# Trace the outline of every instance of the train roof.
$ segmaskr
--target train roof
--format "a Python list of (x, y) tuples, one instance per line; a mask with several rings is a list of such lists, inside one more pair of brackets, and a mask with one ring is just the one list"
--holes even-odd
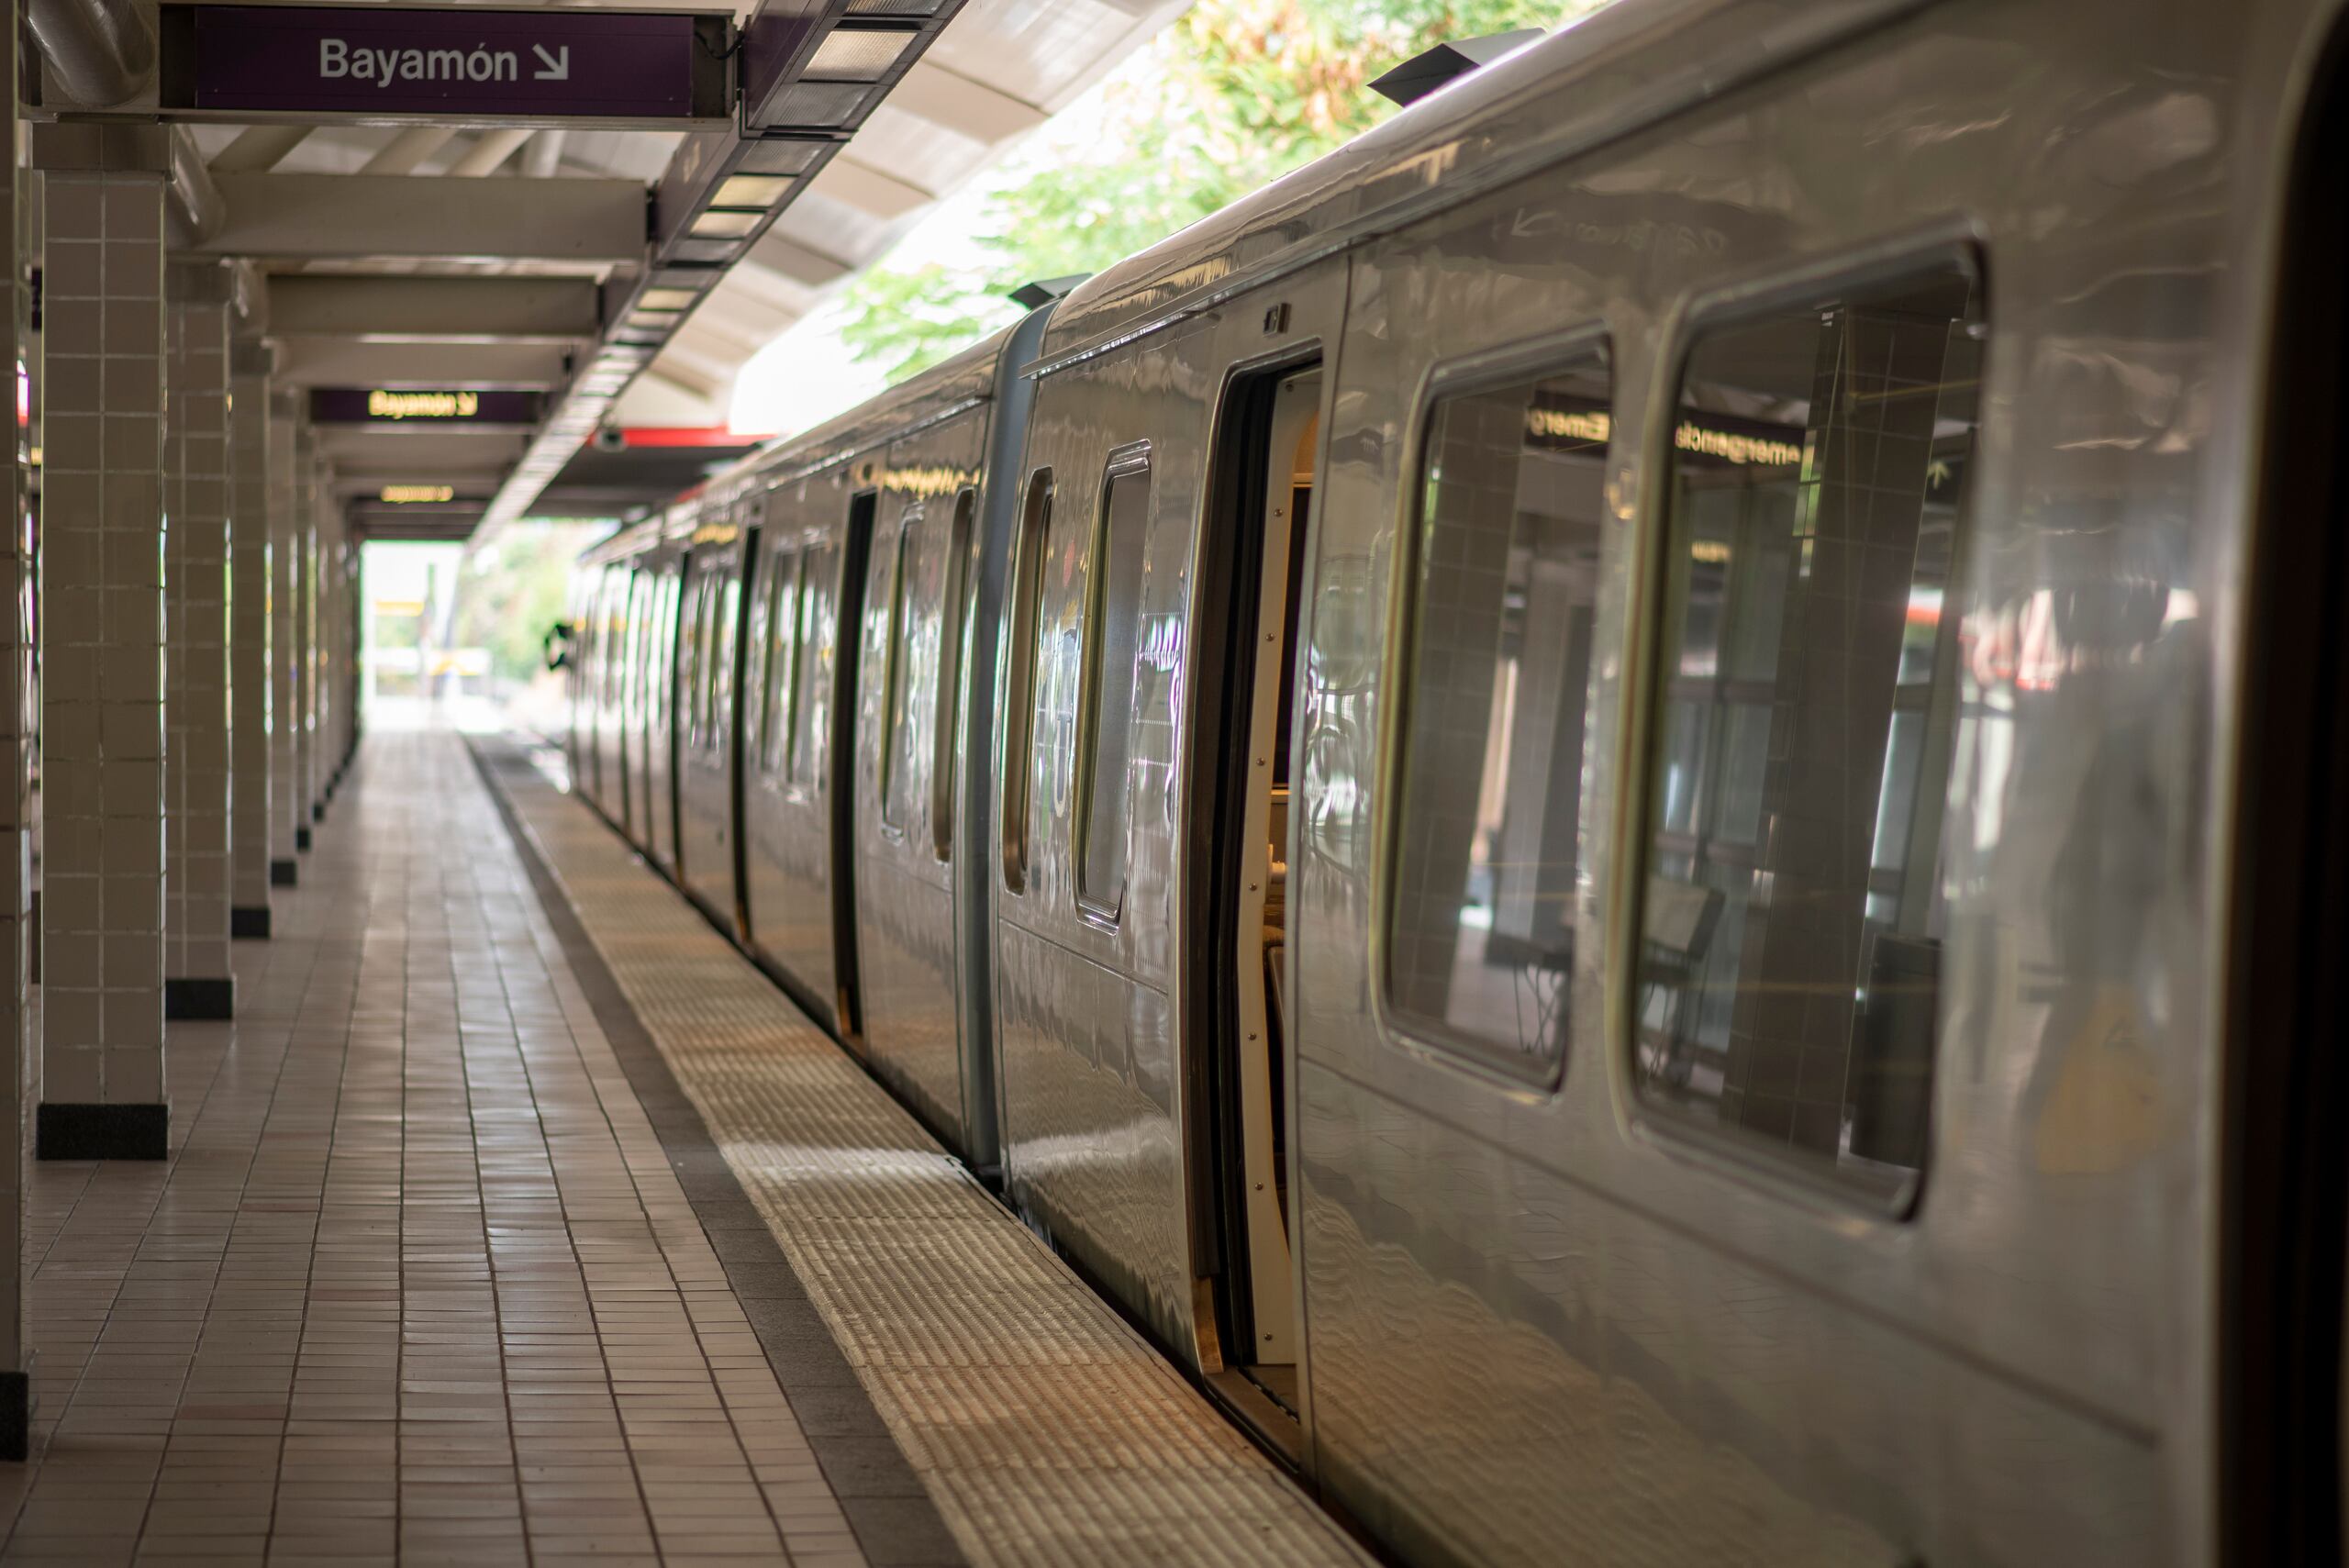
[(1034, 371), (1097, 352), (1142, 330), (1204, 309), (1229, 295), (1641, 127), (1689, 104), (1716, 96), (1876, 22), (1920, 6), (1924, 0), (1824, 0), (1789, 6), (1781, 0), (1617, 0), (1614, 4), (1466, 75), (1339, 149), (1086, 281), (1059, 305)]

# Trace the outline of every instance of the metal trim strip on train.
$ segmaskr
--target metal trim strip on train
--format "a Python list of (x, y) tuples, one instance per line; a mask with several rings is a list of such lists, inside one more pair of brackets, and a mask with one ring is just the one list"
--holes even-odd
[(2245, 569), (2259, 354), (2232, 348), (2260, 319), (2275, 222), (2258, 203), (2290, 154), (2303, 62), (2334, 26), (2330, 1), (2130, 25), (2127, 6), (2009, 7), (1967, 0), (1627, 0), (1497, 63), (825, 428), (782, 442), (585, 557), (573, 766), (580, 789), (1078, 1265), (1383, 1547), (1419, 1562), (2141, 1563), (2207, 1562), (2217, 1540), (2218, 1289), (2226, 808), (2208, 752), (2238, 732), (2241, 624), (2216, 621)]

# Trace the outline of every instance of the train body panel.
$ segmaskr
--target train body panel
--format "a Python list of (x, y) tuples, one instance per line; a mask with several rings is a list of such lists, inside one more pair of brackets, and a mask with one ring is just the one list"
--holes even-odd
[[(2278, 179), (2331, 3), (2142, 18), (2107, 6), (1625, 0), (1077, 289), (1052, 312), (721, 480), (757, 499), (741, 690), (782, 706), (742, 710), (749, 943), (762, 958), (1020, 1209), (1377, 1539), (1413, 1562), (2198, 1563), (2213, 1556), (2221, 1240), (2231, 774), (2258, 628), (2243, 618)], [(625, 736), (613, 763), (589, 699), (572, 718), (578, 786), (634, 834), (662, 809)]]
[(742, 573), (752, 541), (729, 497), (710, 496), (700, 506), (684, 566), (677, 665), (678, 710), (674, 755), (678, 848), (683, 886), (720, 924), (739, 937), (741, 931), (736, 875), (735, 790), (738, 738), (736, 700), (740, 680)]

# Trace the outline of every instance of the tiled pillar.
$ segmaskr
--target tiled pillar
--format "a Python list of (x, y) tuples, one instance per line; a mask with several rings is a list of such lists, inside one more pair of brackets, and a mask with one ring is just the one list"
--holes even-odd
[(323, 819), (325, 804), (330, 799), (340, 759), (339, 744), (340, 662), (338, 635), (341, 561), (341, 528), (330, 471), (321, 463), (314, 496), (314, 516), (319, 551), (317, 587), (316, 684), (312, 815), (314, 822)]
[(265, 343), (243, 339), (231, 346), (229, 562), (230, 884), (229, 935), (233, 938), (267, 938), (270, 934), (271, 800), (270, 525), (268, 465), (271, 432), (269, 376), (273, 356)]
[(44, 470), (40, 539), (42, 815), (42, 1097), (36, 1125), (41, 1159), (165, 1158), (168, 1125), (162, 1071), (164, 387), (166, 375), (163, 237), (167, 128), (55, 124), (34, 130), (44, 202)]
[[(31, 579), (23, 476), (13, 439), (0, 461), (8, 477), (0, 497), (6, 507), (5, 528), (0, 530), (0, 1061), (7, 1065), (0, 1085), (0, 1461), (19, 1462), (28, 1458), (31, 1407), (22, 1282), (25, 1233), (25, 1128), (28, 1082), (32, 1081), (28, 1001), (31, 878), (30, 874), (31, 647), (22, 608)], [(14, 363), (29, 337), (23, 269), (15, 264), (30, 214), (21, 211), (18, 195), (35, 178), (19, 171), (15, 180), (0, 181), (0, 237), (13, 248), (0, 312), (6, 334), (0, 364)], [(12, 29), (0, 39), (0, 79), (6, 79), (11, 123), (16, 117), (17, 33)]]
[(295, 685), (294, 697), (295, 791), (288, 804), (294, 812), (297, 850), (309, 851), (317, 800), (315, 761), (317, 677), (317, 596), (319, 572), (317, 508), (318, 469), (314, 434), (306, 421), (295, 427), (295, 546), (297, 552), (295, 590)]
[(228, 956), (230, 887), (230, 759), (228, 663), (229, 439), (228, 278), (217, 262), (176, 261), (169, 269), (166, 460), (165, 648), (165, 793), (164, 1018), (222, 1020), (234, 1015), (234, 981)]
[(273, 885), (294, 886), (297, 879), (297, 805), (300, 799), (296, 741), (299, 646), (295, 634), (299, 600), (297, 583), (300, 560), (296, 474), (300, 403), (295, 392), (279, 389), (271, 394), (268, 437), (268, 508), (270, 537), (271, 757), (272, 798), (270, 880)]

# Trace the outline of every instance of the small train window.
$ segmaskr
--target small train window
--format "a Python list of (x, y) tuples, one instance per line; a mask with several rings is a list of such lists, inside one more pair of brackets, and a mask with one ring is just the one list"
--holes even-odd
[(1088, 565), (1081, 751), (1084, 760), (1078, 819), (1078, 899), (1084, 907), (1114, 919), (1119, 912), (1126, 882), (1131, 744), (1140, 715), (1134, 699), (1151, 490), (1150, 451), (1146, 443), (1113, 454), (1105, 474)]
[(955, 729), (959, 710), (964, 644), (971, 632), (972, 589), (978, 575), (971, 569), (974, 540), (976, 489), (966, 485), (957, 495), (947, 547), (946, 590), (941, 599), (940, 651), (935, 686), (930, 808), (933, 855), (941, 862), (950, 859), (952, 852)]
[(907, 579), (919, 560), (919, 536), (924, 512), (918, 507), (908, 510), (901, 519), (891, 576), (885, 637), (885, 726), (880, 756), (882, 819), (885, 828), (903, 828), (911, 781), (907, 709), (917, 677), (912, 666), (918, 632), (918, 617), (907, 614), (914, 586)]
[(1633, 999), (1632, 1079), (1642, 1101), (1666, 1118), (1899, 1210), (1914, 1198), (1927, 1156), (1937, 1016), (1944, 797), (1954, 753), (1972, 744), (1980, 705), (1961, 667), (1953, 595), (1976, 432), (1981, 328), (1974, 272), (1951, 259), (1887, 282), (1810, 292), (1702, 329), (1686, 361), (1662, 496), (1667, 507), (1642, 862), (1642, 914)]
[(1026, 488), (1013, 567), (1013, 595), (1007, 647), (1011, 664), (1007, 676), (1000, 804), (1003, 886), (1012, 894), (1024, 894), (1027, 881), (1030, 784), (1035, 766), (1034, 710), (1042, 588), (1053, 494), (1053, 470), (1041, 466), (1030, 473)]
[(1591, 350), (1557, 368), (1438, 393), (1424, 427), (1392, 891), (1386, 981), (1393, 1015), (1412, 1035), (1473, 1052), (1535, 1080), (1553, 1077), (1567, 1053), (1580, 856), (1578, 840), (1611, 401), (1606, 358)]

